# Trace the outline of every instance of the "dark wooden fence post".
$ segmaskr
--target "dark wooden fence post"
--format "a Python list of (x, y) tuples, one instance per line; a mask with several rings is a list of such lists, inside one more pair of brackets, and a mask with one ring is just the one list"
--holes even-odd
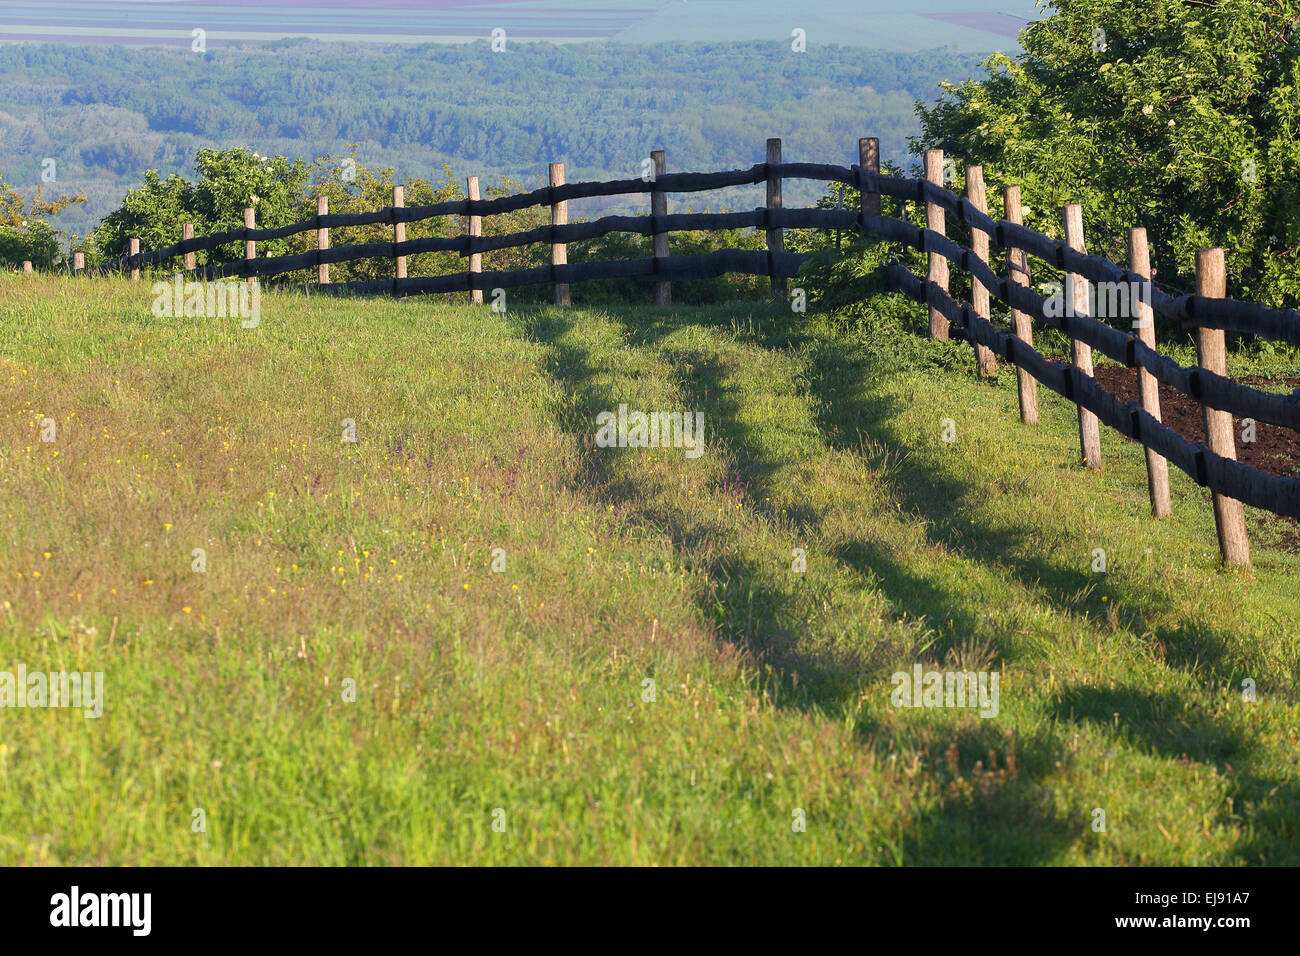
[[(1099, 424), (1097, 416), (1082, 405), (1078, 405), (1079, 430), (1082, 458), (1088, 467), (1098, 471), (1102, 470)], [(1090, 314), (1089, 304), (1088, 281), (1084, 276), (1072, 273), (1066, 273), (1066, 287), (1063, 291), (1066, 307), (1065, 316), (1082, 316)], [(1070, 204), (1065, 207), (1063, 215), (1066, 245), (1080, 253), (1086, 252), (1081, 204)], [(1089, 377), (1093, 376), (1093, 364), (1090, 346), (1076, 339), (1071, 338), (1072, 364), (1084, 375)]]
[[(196, 256), (194, 252), (188, 252), (183, 254), (183, 269), (187, 272), (192, 272), (196, 267)], [(189, 222), (182, 223), (181, 237), (183, 241), (194, 239), (194, 228), (193, 224)]]
[[(1038, 404), (1037, 381), (1025, 369), (1016, 366), (1019, 404), (1022, 422), (1026, 424), (1038, 424), (1040, 420)], [(1012, 246), (1007, 249), (1008, 274), (1013, 282), (1026, 287), (1030, 285), (1030, 267), (1026, 250)], [(1021, 186), (1007, 186), (1004, 191), (1004, 213), (1007, 221), (1018, 225), (1022, 223)], [(1012, 308), (1011, 315), (1014, 334), (1028, 346), (1033, 347), (1032, 321), (1029, 316), (1017, 309)]]
[[(468, 220), (467, 234), (471, 239), (481, 237), (482, 229), (482, 217), (473, 214), (471, 205)], [(468, 270), (472, 282), (476, 281), (475, 277), (481, 274), (482, 264), (482, 254), (475, 252), (468, 257)], [(478, 202), (480, 198), (479, 180), (477, 176), (467, 177), (467, 195), (470, 203)], [(475, 305), (482, 305), (484, 301), (482, 288), (471, 288), (471, 303)]]
[[(1153, 516), (1159, 519), (1168, 517), (1172, 514), (1167, 460), (1149, 447), (1145, 447), (1149, 492)], [(1132, 228), (1128, 233), (1128, 258), (1131, 271), (1149, 281), (1151, 274), (1147, 233), (1144, 228)], [(1135, 303), (1130, 294), (1131, 310), (1137, 316), (1134, 325), (1138, 339), (1152, 349), (1156, 344), (1154, 314), (1151, 306), (1139, 294)], [(1144, 368), (1139, 366), (1137, 371), (1140, 406), (1157, 421), (1161, 421), (1158, 381)]]
[[(251, 269), (252, 260), (256, 258), (255, 245), (255, 241), (246, 238), (245, 243), (245, 259)], [(252, 230), (255, 226), (255, 216), (253, 207), (246, 207), (243, 211), (243, 217), (245, 228)], [(250, 286), (254, 281), (254, 277), (250, 272), (246, 281)]]
[[(982, 166), (967, 166), (967, 199), (979, 212), (987, 214), (988, 210)], [(986, 320), (991, 320), (991, 303), (989, 290), (972, 276), (972, 304), (977, 314)], [(977, 360), (977, 373), (982, 376), (997, 377), (997, 357), (986, 345), (974, 344)], [(987, 233), (977, 228), (971, 227), (971, 249), (982, 263), (988, 264), (990, 239)]]
[[(133, 257), (139, 255), (140, 251), (140, 239), (132, 236), (129, 240), (129, 256)], [(140, 270), (136, 264), (132, 264), (130, 271), (130, 277), (132, 282), (138, 282), (140, 278)]]
[[(330, 247), (329, 228), (317, 227), (318, 265), (318, 285), (330, 284), (330, 272), (329, 263), (319, 261), (319, 253), (328, 250)], [(317, 216), (326, 216), (329, 212), (329, 203), (327, 195), (318, 196), (317, 211)]]
[[(1235, 566), (1249, 566), (1251, 558), (1242, 502), (1214, 491), (1213, 505), (1222, 557), (1227, 564)], [(1224, 250), (1219, 248), (1197, 250), (1197, 295), (1222, 299), (1226, 294), (1226, 279)], [(1219, 456), (1236, 460), (1232, 413), (1202, 405), (1208, 448)], [(1197, 327), (1196, 332), (1198, 364), (1207, 370), (1223, 376), (1227, 375), (1225, 337), (1224, 330)]]
[[(769, 172), (766, 182), (766, 208), (768, 215), (773, 210), (779, 210), (783, 207), (782, 178)], [(775, 270), (775, 263), (771, 256), (784, 252), (784, 237), (782, 228), (766, 228), (766, 238), (770, 269)], [(782, 143), (780, 138), (768, 138), (766, 146), (766, 162), (770, 165), (779, 165), (782, 160)], [(770, 288), (773, 298), (784, 301), (787, 297), (787, 281), (772, 274), (770, 280)]]
[[(859, 139), (859, 166), (865, 172), (875, 174), (880, 173), (879, 139), (874, 137)], [(876, 216), (881, 215), (881, 195), (864, 188), (861, 191), (861, 203), (860, 208), (863, 216), (871, 215)]]
[[(935, 286), (945, 294), (949, 289), (949, 272), (947, 259), (935, 252), (928, 252), (927, 299), (931, 299), (936, 295)], [(923, 158), (925, 178), (934, 185), (943, 186), (944, 154), (942, 149), (925, 150)], [(931, 303), (929, 307), (930, 334), (933, 339), (949, 339), (949, 323), (947, 317)], [(942, 206), (926, 201), (926, 228), (940, 234), (945, 234), (945, 213)]]
[[(407, 257), (403, 255), (396, 255), (395, 260), (395, 278), (399, 280), (407, 278)], [(404, 208), (404, 185), (394, 185), (392, 192), (392, 204), (395, 210)], [(406, 226), (405, 222), (395, 221), (394, 226), (394, 244), (406, 242)]]
[[(567, 202), (553, 203), (551, 205), (551, 227), (568, 225)], [(570, 306), (571, 302), (569, 284), (557, 282), (554, 285), (554, 303), (558, 306)], [(565, 172), (563, 163), (551, 163), (549, 167), (549, 185), (554, 188), (565, 184)], [(551, 260), (552, 266), (567, 265), (567, 244), (552, 241), (552, 249)]]
[[(651, 193), (651, 216), (662, 217), (667, 215), (667, 194), (657, 187), (658, 179), (666, 173), (666, 151), (657, 149), (651, 153), (652, 170), (656, 186)], [(656, 231), (653, 236), (653, 255), (656, 261), (656, 274), (661, 261), (669, 256), (669, 234), (665, 231)], [(654, 290), (654, 301), (656, 306), (667, 306), (671, 304), (671, 283), (666, 281), (657, 281)]]

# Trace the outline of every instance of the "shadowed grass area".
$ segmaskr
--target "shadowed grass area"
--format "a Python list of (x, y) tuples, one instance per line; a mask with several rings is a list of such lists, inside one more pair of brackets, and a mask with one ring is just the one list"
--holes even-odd
[[(1012, 375), (984, 384), (965, 373), (919, 371), (817, 319), (766, 308), (644, 310), (452, 309), (427, 301), (342, 301), (263, 294), (261, 323), (151, 317), (146, 285), (0, 276), (0, 615), (0, 668), (103, 671), (106, 712), (96, 721), (67, 710), (0, 709), (0, 860), (9, 863), (1130, 863), (1293, 863), (1300, 859), (1296, 679), (1300, 674), (1300, 559), (1257, 546), (1254, 572), (1221, 572), (1207, 494), (1175, 471), (1173, 520), (1150, 520), (1140, 448), (1104, 434), (1105, 473), (1077, 468), (1073, 409), (1045, 393), (1043, 426), (1019, 425)], [(891, 673), (925, 667), (1000, 672), (1000, 713), (890, 707)], [(705, 413), (705, 450), (596, 448), (595, 415), (619, 407)], [(957, 442), (940, 440), (944, 418), (955, 421)]]

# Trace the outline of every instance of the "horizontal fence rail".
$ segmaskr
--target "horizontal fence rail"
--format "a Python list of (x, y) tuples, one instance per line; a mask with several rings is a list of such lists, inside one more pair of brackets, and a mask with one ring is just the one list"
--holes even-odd
[[(1159, 381), (1211, 407), (1300, 431), (1300, 400), (1293, 396), (1266, 392), (1243, 385), (1201, 367), (1186, 367), (1142, 342), (1137, 335), (1126, 333), (1087, 315), (1051, 315), (1048, 299), (1009, 278), (998, 276), (989, 266), (964, 247), (938, 233), (895, 219), (876, 217), (865, 225), (868, 231), (924, 252), (935, 252), (972, 274), (997, 300), (1067, 334), (1072, 339), (1083, 341), (1112, 359), (1129, 367), (1143, 367)], [(1066, 268), (1079, 260), (1066, 258)], [(926, 298), (923, 303), (939, 307)], [(1224, 300), (1203, 299), (1206, 303)], [(1183, 299), (1201, 299), (1184, 295)]]
[[(667, 173), (663, 151), (654, 152), (653, 177), (565, 184), (562, 164), (551, 164), (551, 186), (489, 200), (479, 199), (477, 177), (469, 179), (469, 197), (425, 206), (404, 206), (401, 186), (394, 189), (394, 205), (368, 213), (330, 214), (323, 199), (316, 216), (282, 227), (257, 229), (247, 208), (244, 226), (197, 238), (187, 223), (178, 243), (142, 252), (134, 239), (129, 253), (95, 271), (138, 271), (182, 256), (187, 274), (212, 280), (236, 276), (250, 280), (317, 268), (320, 283), (308, 287), (327, 294), (422, 294), (467, 292), (480, 304), (483, 291), (553, 283), (558, 304), (568, 304), (568, 285), (594, 280), (645, 277), (655, 280), (655, 303), (668, 304), (671, 282), (738, 274), (770, 277), (774, 295), (784, 295), (785, 280), (796, 277), (808, 256), (784, 251), (785, 229), (832, 229), (859, 233), (928, 254), (930, 267), (923, 279), (895, 261), (882, 270), (886, 288), (931, 308), (931, 335), (964, 338), (978, 349), (980, 374), (994, 372), (998, 357), (1019, 369), (1023, 422), (1038, 422), (1034, 381), (1078, 405), (1084, 457), (1092, 467), (1100, 467), (1100, 446), (1088, 420), (1105, 424), (1147, 447), (1153, 511), (1158, 518), (1169, 512), (1157, 499), (1166, 460), (1215, 493), (1215, 509), (1225, 561), (1247, 564), (1249, 551), (1232, 545), (1230, 504), (1243, 503), (1300, 519), (1300, 479), (1270, 475), (1236, 461), (1229, 416), (1225, 440), (1220, 417), (1229, 414), (1300, 431), (1300, 396), (1265, 392), (1222, 375), (1222, 333), (1230, 330), (1300, 346), (1300, 312), (1229, 299), (1209, 286), (1195, 294), (1169, 295), (1149, 280), (1143, 232), (1141, 265), (1129, 269), (1083, 251), (1080, 212), (1072, 206), (1074, 235), (1067, 220), (1066, 241), (1055, 240), (1020, 223), (1019, 187), (1007, 189), (1005, 220), (988, 215), (982, 167), (967, 168), (968, 196), (962, 197), (941, 185), (942, 152), (927, 151), (925, 177), (913, 179), (880, 174), (878, 140), (859, 140), (859, 164), (850, 166), (781, 162), (781, 140), (767, 143), (768, 160), (746, 169), (707, 173)], [(1082, 282), (1126, 285), (1148, 317), (1159, 315), (1197, 333), (1199, 345), (1219, 350), (1189, 368), (1155, 349), (1153, 334), (1122, 331), (1074, 307), (1057, 314), (1052, 302), (1029, 286), (1029, 256), (1069, 275), (1065, 301), (1074, 305)], [(667, 214), (664, 195), (767, 184), (767, 203), (753, 211)], [(767, 235), (767, 251), (725, 249), (698, 255), (667, 255), (670, 232), (762, 229)], [(1196, 400), (1205, 411), (1209, 447), (1191, 442), (1160, 421), (1156, 381)], [(860, 209), (782, 208), (783, 180), (834, 182), (860, 191)], [(568, 264), (566, 245), (615, 233), (653, 237), (654, 256)], [(1141, 405), (1118, 400), (1092, 377), (1091, 350), (1144, 374)], [(570, 224), (568, 201), (636, 194), (651, 196), (651, 215), (615, 215)], [(505, 271), (482, 272), (482, 254), (543, 243), (551, 244), (551, 264)], [(482, 218), (543, 206), (551, 208), (551, 224), (504, 235), (482, 236)], [(427, 252), (453, 252), (468, 260), (468, 270), (443, 276), (407, 277), (406, 257)], [(329, 283), (329, 265), (373, 258), (394, 259), (394, 278)], [(1072, 363), (1054, 363), (1032, 346), (1033, 320), (1061, 331), (1072, 341)], [(328, 230), (380, 224), (393, 226), (393, 240), (330, 247)], [(464, 218), (467, 230), (457, 236), (405, 239), (405, 225), (451, 215)], [(318, 248), (303, 253), (256, 259), (255, 244), (315, 231)], [(881, 196), (924, 205), (927, 226), (881, 214)], [(195, 268), (194, 253), (244, 242), (245, 257)], [(949, 264), (971, 275), (973, 305), (961, 305), (948, 291)], [(971, 249), (944, 234), (947, 213), (973, 230)], [(990, 298), (1009, 308), (1016, 331), (1002, 331), (991, 322)], [(1005, 276), (989, 264), (989, 243), (1002, 249), (1010, 266)]]
[[(612, 216), (592, 221), (559, 226), (544, 226), (523, 232), (487, 237), (477, 236), (433, 237), (395, 242), (384, 241), (314, 250), (300, 254), (258, 259), (244, 259), (212, 264), (193, 270), (195, 276), (211, 280), (229, 277), (273, 276), (327, 264), (374, 258), (394, 258), (435, 251), (457, 252), (462, 257), (542, 242), (569, 243), (619, 232), (647, 235), (683, 231), (714, 231), (744, 228), (829, 228), (852, 229), (859, 225), (859, 217), (852, 213), (815, 209), (768, 210), (760, 208), (752, 212), (709, 214), (676, 214), (660, 216)], [(121, 264), (129, 268), (132, 257), (123, 257)], [(443, 292), (466, 288), (458, 285)], [(529, 284), (516, 282), (508, 285)]]
[(1103, 423), (1153, 449), (1200, 484), (1244, 502), (1275, 513), (1300, 518), (1300, 479), (1279, 477), (1262, 472), (1189, 441), (1133, 403), (1123, 403), (1075, 366), (1053, 362), (1015, 336), (998, 329), (968, 306), (962, 306), (949, 297), (933, 296), (930, 285), (897, 264), (887, 267), (891, 286), (919, 303), (936, 306), (951, 320), (968, 328), (972, 340), (988, 348), (1030, 374), (1049, 389), (1096, 414)]
[[(1023, 225), (990, 218), (967, 199), (929, 181), (886, 176), (854, 166), (801, 163), (759, 163), (749, 169), (715, 173), (668, 173), (649, 181), (641, 179), (567, 184), (490, 200), (455, 200), (427, 206), (387, 207), (372, 213), (319, 215), (295, 224), (269, 229), (239, 227), (205, 237), (182, 240), (170, 246), (121, 257), (105, 269), (137, 269), (235, 242), (275, 240), (314, 230), (376, 224), (406, 224), (444, 216), (485, 217), (578, 199), (656, 192), (695, 192), (762, 183), (772, 178), (835, 182), (869, 193), (940, 206), (966, 224), (987, 233), (1002, 248), (1014, 247), (1094, 282), (1133, 283), (1158, 314), (1191, 327), (1207, 327), (1256, 335), (1300, 346), (1300, 311), (1272, 309), (1255, 303), (1187, 294), (1175, 297), (1165, 293), (1147, 279), (1099, 257), (1086, 255)], [(331, 262), (449, 250), (464, 256), (544, 241), (571, 242), (617, 232), (648, 234), (689, 229), (717, 230), (739, 228), (860, 228), (872, 233), (875, 221), (861, 213), (812, 209), (760, 209), (748, 213), (682, 214), (667, 217), (617, 216), (569, 226), (549, 226), (501, 237), (461, 237), (412, 240), (405, 244), (375, 243), (317, 251), (298, 256), (253, 261), (278, 263), (277, 267), (253, 273), (272, 275)], [(212, 279), (240, 272), (207, 275)]]

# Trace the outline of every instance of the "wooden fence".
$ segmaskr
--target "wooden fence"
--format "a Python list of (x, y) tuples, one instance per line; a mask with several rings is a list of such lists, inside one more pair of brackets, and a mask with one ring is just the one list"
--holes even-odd
[[(134, 239), (128, 255), (100, 269), (140, 270), (182, 257), (185, 272), (206, 279), (270, 276), (317, 267), (317, 289), (333, 293), (390, 293), (400, 295), (468, 291), (481, 304), (483, 291), (539, 284), (553, 284), (556, 305), (569, 305), (569, 284), (599, 279), (652, 276), (656, 304), (671, 302), (671, 283), (738, 273), (769, 277), (773, 295), (785, 297), (787, 280), (797, 275), (806, 255), (784, 252), (784, 230), (794, 228), (854, 230), (928, 254), (924, 278), (893, 262), (883, 270), (889, 288), (929, 307), (931, 336), (971, 341), (980, 374), (994, 374), (999, 357), (1016, 366), (1021, 418), (1026, 425), (1038, 423), (1037, 383), (1063, 396), (1078, 408), (1081, 459), (1091, 468), (1101, 469), (1100, 423), (1145, 446), (1153, 516), (1170, 514), (1167, 462), (1212, 491), (1221, 554), (1229, 565), (1247, 565), (1250, 560), (1242, 503), (1300, 519), (1300, 479), (1270, 475), (1236, 461), (1232, 415), (1300, 431), (1300, 396), (1268, 393), (1226, 378), (1225, 331), (1240, 332), (1300, 345), (1300, 314), (1226, 298), (1223, 249), (1206, 249), (1197, 256), (1197, 294), (1171, 296), (1152, 284), (1145, 230), (1130, 230), (1127, 269), (1086, 252), (1080, 206), (1063, 209), (1063, 243), (1022, 226), (1019, 187), (1008, 187), (1003, 198), (1004, 219), (990, 218), (981, 167), (967, 167), (964, 198), (943, 187), (944, 156), (938, 149), (924, 153), (924, 179), (882, 176), (876, 138), (859, 140), (859, 163), (851, 166), (782, 162), (780, 139), (768, 140), (766, 162), (735, 171), (668, 174), (663, 151), (652, 153), (651, 175), (641, 179), (567, 184), (562, 164), (551, 164), (548, 186), (522, 194), (482, 201), (476, 177), (469, 180), (468, 199), (406, 207), (396, 186), (393, 206), (364, 214), (331, 214), (322, 198), (316, 217), (290, 225), (257, 230), (252, 209), (245, 209), (244, 226), (201, 238), (183, 223), (180, 242), (143, 253)], [(746, 213), (667, 214), (667, 195), (761, 184), (766, 186), (766, 205)], [(670, 256), (668, 237), (674, 231), (758, 228), (766, 234), (766, 251), (727, 249), (695, 256)], [(837, 183), (860, 190), (859, 209), (784, 209), (781, 184), (788, 178)], [(615, 232), (651, 236), (652, 257), (568, 264), (566, 244)], [(1157, 383), (1172, 387), (1201, 403), (1208, 442), (1196, 445), (1161, 423)], [(1135, 331), (1122, 331), (1088, 315), (1089, 283), (1121, 283), (1134, 292)], [(575, 199), (650, 193), (650, 216), (611, 216), (570, 224), (566, 204)], [(1195, 330), (1199, 364), (1187, 368), (1155, 349), (1155, 313)], [(1136, 370), (1139, 402), (1126, 404), (1101, 387), (1091, 374), (1093, 350)], [(482, 272), (482, 254), (535, 243), (550, 243), (550, 265), (502, 272)], [(481, 218), (541, 206), (551, 208), (550, 225), (508, 235), (482, 236)], [(374, 257), (394, 259), (393, 279), (329, 283), (329, 264)], [(431, 251), (456, 252), (467, 260), (464, 272), (433, 277), (406, 276), (406, 256)], [(1030, 256), (1067, 273), (1064, 311), (1030, 288)], [(1071, 362), (1052, 362), (1033, 347), (1034, 320), (1060, 330), (1071, 340)], [(301, 254), (257, 259), (256, 244), (313, 230), (318, 234), (317, 249)], [(442, 216), (463, 216), (466, 227), (462, 235), (407, 240), (405, 224)], [(393, 241), (330, 247), (329, 229), (391, 224)], [(925, 204), (926, 227), (882, 215), (882, 195)], [(194, 253), (243, 240), (245, 258), (196, 268)], [(958, 303), (949, 292), (950, 264), (971, 275), (971, 303)], [(971, 228), (971, 248), (963, 247), (944, 234), (949, 213)], [(994, 326), (990, 306), (993, 298), (1010, 309), (1010, 329)], [(1005, 276), (990, 264), (990, 242), (1003, 250)]]

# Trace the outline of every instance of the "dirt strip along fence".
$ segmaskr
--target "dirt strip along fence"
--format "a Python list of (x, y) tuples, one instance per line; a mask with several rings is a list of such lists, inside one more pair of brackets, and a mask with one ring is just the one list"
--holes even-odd
[[(1094, 470), (1102, 467), (1099, 427), (1102, 423), (1145, 446), (1153, 516), (1170, 515), (1168, 462), (1211, 490), (1221, 555), (1230, 566), (1251, 563), (1242, 504), (1300, 519), (1300, 479), (1272, 475), (1237, 462), (1232, 415), (1300, 431), (1300, 396), (1265, 392), (1226, 377), (1225, 332), (1245, 333), (1300, 346), (1300, 313), (1226, 298), (1223, 249), (1203, 249), (1197, 256), (1197, 293), (1172, 296), (1151, 283), (1146, 231), (1135, 227), (1128, 236), (1128, 268), (1086, 253), (1080, 206), (1062, 210), (1065, 241), (1054, 240), (1021, 224), (1019, 186), (1005, 189), (1002, 220), (989, 216), (982, 167), (966, 168), (967, 196), (960, 196), (942, 186), (944, 158), (940, 150), (925, 151), (923, 179), (892, 177), (880, 174), (878, 139), (859, 140), (859, 163), (852, 166), (782, 162), (780, 139), (767, 140), (767, 161), (743, 170), (667, 174), (665, 154), (655, 150), (644, 178), (599, 182), (565, 183), (563, 164), (551, 164), (547, 187), (491, 200), (480, 200), (477, 178), (469, 179), (468, 199), (406, 207), (396, 186), (393, 206), (368, 213), (332, 215), (323, 199), (314, 218), (277, 228), (255, 229), (253, 209), (245, 209), (245, 226), (197, 238), (190, 223), (177, 224), (183, 238), (173, 245), (143, 252), (133, 239), (128, 254), (93, 271), (126, 270), (137, 281), (142, 267), (161, 267), (180, 257), (187, 275), (207, 280), (272, 276), (316, 267), (319, 281), (306, 287), (333, 294), (416, 294), (470, 292), (474, 303), (483, 303), (483, 291), (551, 283), (556, 305), (569, 305), (569, 284), (607, 278), (653, 277), (655, 304), (671, 303), (671, 283), (738, 273), (769, 277), (773, 296), (782, 297), (807, 255), (784, 252), (784, 229), (851, 230), (928, 254), (926, 275), (918, 276), (896, 261), (883, 268), (887, 288), (929, 307), (931, 336), (971, 341), (980, 375), (995, 374), (998, 358), (1015, 365), (1022, 422), (1038, 423), (1038, 383), (1078, 406), (1081, 461)], [(667, 195), (763, 184), (766, 188), (766, 206), (745, 212), (667, 214)], [(670, 256), (668, 235), (678, 230), (763, 229), (766, 251), (726, 249), (700, 255)], [(652, 236), (653, 256), (568, 264), (566, 244), (617, 232)], [(782, 184), (787, 178), (838, 183), (860, 191), (860, 209), (783, 208)], [(1192, 443), (1161, 422), (1157, 383), (1174, 388), (1202, 405), (1207, 444)], [(1122, 331), (1089, 315), (1090, 284), (1117, 284), (1133, 290), (1137, 315), (1133, 331)], [(566, 203), (577, 199), (650, 193), (650, 216), (615, 215), (570, 224)], [(1155, 313), (1195, 332), (1199, 364), (1187, 368), (1155, 349)], [(551, 245), (551, 265), (502, 272), (482, 272), (482, 254), (536, 243)], [(1136, 371), (1139, 402), (1122, 402), (1093, 379), (1093, 350)], [(539, 206), (551, 208), (551, 225), (506, 235), (482, 236), (482, 218)], [(392, 279), (329, 283), (328, 264), (377, 257), (395, 260)], [(433, 251), (456, 251), (468, 264), (463, 272), (431, 277), (406, 276), (406, 256)], [(1030, 288), (1030, 256), (1067, 274), (1064, 311)], [(257, 259), (256, 243), (316, 230), (319, 248), (302, 254)], [(442, 216), (463, 216), (466, 231), (456, 237), (405, 239), (405, 224)], [(1059, 329), (1072, 342), (1070, 363), (1052, 362), (1033, 346), (1033, 322)], [(329, 229), (391, 224), (394, 240), (330, 247)], [(881, 196), (925, 204), (926, 227), (882, 215)], [(245, 258), (196, 267), (194, 253), (244, 241)], [(972, 302), (960, 304), (949, 293), (951, 265), (971, 275)], [(949, 214), (971, 228), (971, 248), (962, 247), (944, 233)], [(992, 299), (1010, 309), (1011, 328), (999, 328), (992, 323)], [(1005, 275), (990, 258), (990, 243), (1001, 249)], [(87, 272), (78, 253), (73, 272)]]

